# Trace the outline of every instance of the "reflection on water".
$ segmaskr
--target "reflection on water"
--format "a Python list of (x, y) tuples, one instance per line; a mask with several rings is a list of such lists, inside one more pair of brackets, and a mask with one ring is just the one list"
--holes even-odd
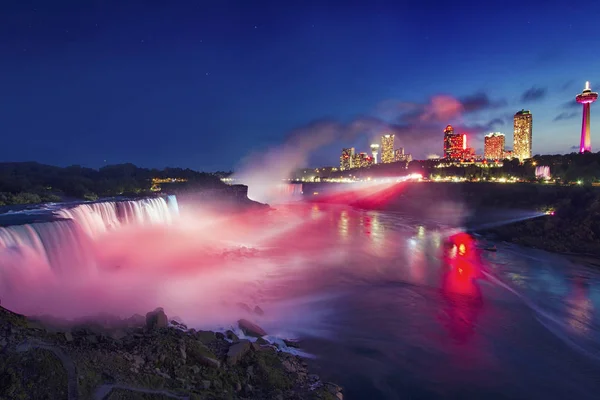
[[(300, 289), (295, 285), (296, 295), (321, 299), (311, 306), (313, 310), (328, 310), (327, 319), (320, 323), (319, 332), (329, 332), (317, 338), (305, 333), (305, 348), (319, 357), (316, 367), (322, 367), (322, 374), (345, 385), (347, 399), (448, 398), (595, 398), (600, 391), (600, 363), (587, 355), (600, 350), (599, 320), (600, 276), (596, 271), (585, 271), (586, 279), (578, 279), (584, 269), (552, 254), (499, 244), (497, 254), (479, 249), (473, 237), (464, 233), (447, 237), (448, 227), (429, 222), (412, 221), (398, 214), (337, 208), (320, 208), (317, 212), (333, 216), (329, 224), (315, 227), (321, 240), (318, 245), (345, 254), (344, 263), (318, 266), (293, 280), (311, 282)], [(324, 294), (335, 295), (322, 301)]]

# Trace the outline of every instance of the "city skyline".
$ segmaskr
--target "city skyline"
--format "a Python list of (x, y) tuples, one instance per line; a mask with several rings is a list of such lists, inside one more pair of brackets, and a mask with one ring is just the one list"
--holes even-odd
[[(0, 129), (6, 142), (0, 149), (1, 161), (35, 161), (62, 166), (76, 164), (92, 167), (128, 162), (147, 167), (183, 166), (200, 170), (233, 170), (249, 155), (264, 153), (295, 137), (297, 131), (324, 138), (322, 129), (335, 128), (336, 132), (308, 151), (307, 165), (326, 165), (342, 146), (368, 150), (374, 138), (387, 129), (416, 160), (439, 152), (439, 131), (449, 124), (468, 135), (470, 147), (481, 154), (485, 133), (501, 131), (509, 135), (515, 110), (530, 109), (536, 118), (532, 152), (536, 154), (579, 152), (581, 106), (574, 100), (583, 82), (600, 83), (600, 57), (585, 51), (594, 46), (594, 26), (580, 23), (582, 10), (574, 4), (540, 13), (541, 2), (518, 3), (519, 13), (505, 3), (435, 4), (435, 14), (424, 4), (391, 4), (383, 9), (370, 3), (336, 6), (309, 1), (299, 8), (273, 1), (260, 1), (260, 5), (240, 1), (203, 5), (186, 1), (175, 4), (122, 5), (118, 10), (64, 0), (50, 3), (36, 0), (27, 3), (7, 1), (0, 6), (0, 49), (4, 55), (0, 70)], [(500, 36), (488, 27), (489, 16), (514, 28)], [(600, 131), (595, 119), (591, 124), (592, 143)], [(600, 4), (586, 7), (586, 13), (600, 12)], [(446, 27), (448, 20), (454, 21), (450, 41)], [(586, 52), (586, 64), (580, 63), (579, 54)]]

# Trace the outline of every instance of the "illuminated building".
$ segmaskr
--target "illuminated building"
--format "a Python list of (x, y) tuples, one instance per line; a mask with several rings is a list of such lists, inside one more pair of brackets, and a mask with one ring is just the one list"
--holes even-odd
[(342, 153), (340, 159), (340, 170), (348, 170), (352, 168), (353, 168), (353, 161), (355, 153), (355, 149), (353, 148), (344, 148), (343, 150), (342, 148)]
[(444, 158), (448, 159), (453, 160), (459, 159), (463, 157), (464, 150), (466, 150), (466, 135), (454, 133), (454, 128), (449, 124), (444, 130)]
[(400, 148), (395, 150), (394, 157), (394, 161), (397, 162), (411, 162), (412, 160), (412, 155), (410, 154), (405, 154), (404, 149), (405, 148)]
[(530, 111), (524, 109), (514, 114), (514, 135), (513, 156), (521, 161), (531, 158), (532, 154), (532, 115)]
[(373, 164), (377, 164), (377, 157), (379, 150), (379, 144), (371, 144), (370, 147), (373, 160)]
[(353, 156), (353, 168), (365, 168), (371, 166), (373, 163), (373, 158), (366, 153), (364, 152), (360, 152), (362, 153), (358, 153)]
[(504, 153), (504, 157), (502, 158), (507, 159), (512, 159), (513, 157), (513, 151), (511, 150), (506, 150)]
[(590, 120), (590, 109), (591, 103), (595, 102), (598, 97), (598, 93), (591, 91), (590, 83), (586, 81), (586, 85), (582, 93), (576, 96), (576, 101), (583, 105), (583, 109), (582, 126), (580, 144), (580, 152), (583, 153), (587, 151), (591, 152)]
[(395, 135), (388, 135), (383, 135), (382, 139), (381, 162), (384, 163), (390, 163), (394, 162), (394, 139)]
[(484, 158), (490, 160), (500, 160), (504, 158), (505, 146), (505, 135), (501, 133), (490, 133), (484, 137)]

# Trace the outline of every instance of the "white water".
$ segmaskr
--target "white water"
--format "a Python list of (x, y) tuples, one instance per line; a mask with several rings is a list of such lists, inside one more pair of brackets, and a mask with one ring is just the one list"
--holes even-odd
[(178, 206), (175, 196), (170, 196), (166, 201), (162, 198), (148, 198), (139, 200), (86, 203), (71, 207), (50, 210), (58, 219), (57, 221), (0, 227), (0, 271), (5, 272), (14, 268), (25, 269), (37, 268), (50, 269), (55, 273), (77, 272), (94, 268), (94, 258), (91, 249), (92, 241), (109, 232), (125, 226), (137, 226), (163, 224), (170, 224), (178, 215)]

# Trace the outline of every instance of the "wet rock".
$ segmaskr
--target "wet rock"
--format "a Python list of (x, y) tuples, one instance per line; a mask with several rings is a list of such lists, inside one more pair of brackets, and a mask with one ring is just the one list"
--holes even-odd
[(155, 329), (166, 328), (168, 325), (168, 320), (166, 314), (162, 308), (158, 308), (153, 311), (146, 314), (146, 328), (150, 331)]
[(256, 343), (259, 345), (270, 345), (270, 343), (268, 341), (261, 337), (260, 337), (256, 340), (255, 344)]
[(263, 316), (264, 315), (264, 311), (258, 306), (255, 306), (254, 311), (254, 313), (260, 316)]
[(245, 335), (250, 336), (257, 337), (261, 337), (267, 335), (266, 331), (259, 326), (245, 319), (239, 319), (238, 324), (239, 328), (243, 331)]
[(242, 340), (237, 343), (232, 345), (229, 349), (227, 355), (227, 363), (230, 365), (234, 365), (238, 363), (246, 353), (250, 350), (251, 346), (250, 342), (247, 340)]
[(296, 348), (300, 348), (300, 342), (295, 340), (286, 340), (284, 339), (283, 341), (286, 346), (289, 347)]

